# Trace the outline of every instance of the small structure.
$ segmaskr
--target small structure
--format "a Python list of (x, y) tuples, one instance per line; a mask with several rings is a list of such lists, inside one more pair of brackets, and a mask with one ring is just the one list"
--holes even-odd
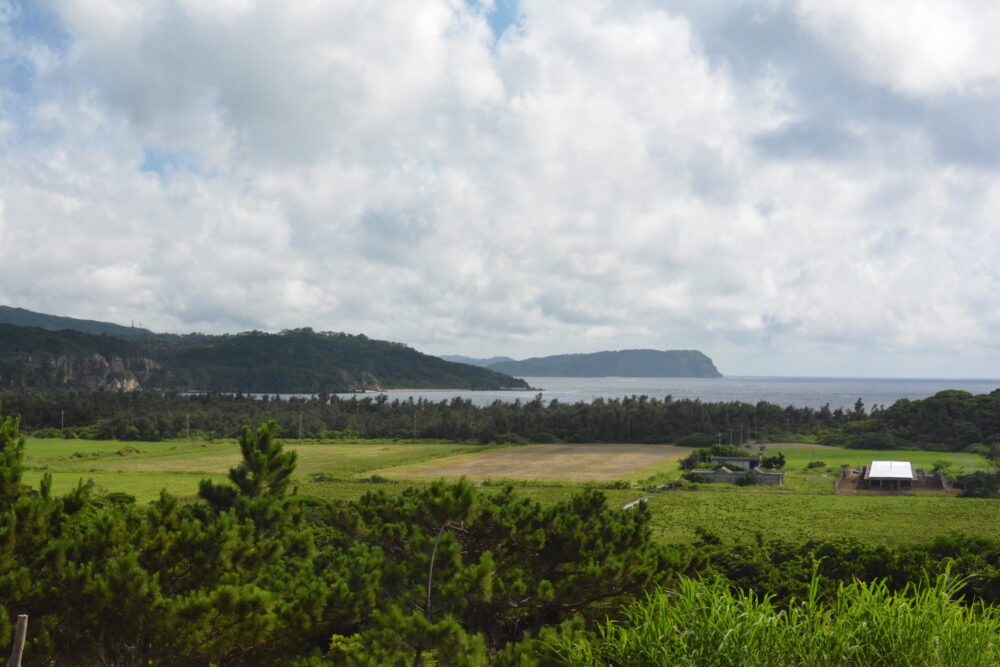
[(722, 465), (731, 468), (739, 468), (746, 471), (751, 470), (762, 465), (763, 460), (762, 456), (712, 456), (710, 462), (714, 465)]
[(696, 477), (698, 481), (707, 482), (736, 484), (743, 483), (782, 486), (784, 473), (779, 471), (767, 471), (756, 465), (749, 470), (743, 469), (732, 470), (725, 466), (715, 469), (696, 469), (688, 472)]
[(857, 485), (858, 489), (899, 491), (912, 489), (913, 483), (917, 478), (915, 470), (912, 463), (907, 461), (872, 461), (870, 465), (862, 469)]

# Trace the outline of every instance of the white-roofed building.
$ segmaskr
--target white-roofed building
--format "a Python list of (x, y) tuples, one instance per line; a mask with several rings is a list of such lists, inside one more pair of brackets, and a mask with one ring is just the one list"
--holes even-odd
[(870, 465), (862, 471), (861, 479), (863, 483), (858, 488), (892, 490), (911, 489), (916, 477), (916, 472), (911, 462), (905, 461), (872, 461)]

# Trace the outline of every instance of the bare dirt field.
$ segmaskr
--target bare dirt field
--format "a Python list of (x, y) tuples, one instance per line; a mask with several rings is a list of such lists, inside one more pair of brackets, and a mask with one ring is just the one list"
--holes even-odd
[(389, 478), (420, 479), (454, 478), (464, 476), (471, 479), (597, 481), (644, 478), (658, 471), (675, 467), (676, 462), (691, 452), (690, 448), (667, 445), (607, 444), (559, 444), (516, 446), (488, 450), (484, 452), (449, 456), (421, 463), (381, 470), (377, 473)]

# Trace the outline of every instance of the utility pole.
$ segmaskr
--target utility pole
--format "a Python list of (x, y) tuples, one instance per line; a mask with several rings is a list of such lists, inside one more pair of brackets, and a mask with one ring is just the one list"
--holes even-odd
[(186, 413), (185, 417), (186, 425), (186, 437), (189, 441), (190, 439), (190, 417), (189, 413)]
[(301, 440), (302, 438), (302, 413), (300, 410), (298, 418), (298, 439)]
[(627, 412), (626, 417), (626, 440), (630, 442), (630, 423), (631, 417)]
[(413, 416), (413, 438), (416, 439), (417, 437), (417, 416), (416, 409), (414, 409)]
[(733, 446), (733, 428), (729, 428), (729, 446)]
[(61, 410), (60, 413), (61, 417), (60, 422), (60, 430), (64, 430), (65, 429), (64, 422), (64, 410)]

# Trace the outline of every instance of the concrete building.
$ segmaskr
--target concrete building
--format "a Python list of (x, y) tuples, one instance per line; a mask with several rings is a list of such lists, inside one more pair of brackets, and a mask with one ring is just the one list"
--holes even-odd
[(711, 456), (711, 463), (714, 465), (722, 465), (728, 468), (739, 468), (743, 470), (748, 471), (754, 468), (762, 465), (762, 456), (742, 456), (738, 457), (732, 456)]
[(768, 471), (756, 466), (749, 470), (742, 469), (732, 470), (724, 466), (718, 469), (699, 469), (691, 470), (690, 474), (696, 476), (700, 482), (725, 483), (737, 484), (747, 480), (754, 484), (782, 486), (784, 473), (779, 471)]

